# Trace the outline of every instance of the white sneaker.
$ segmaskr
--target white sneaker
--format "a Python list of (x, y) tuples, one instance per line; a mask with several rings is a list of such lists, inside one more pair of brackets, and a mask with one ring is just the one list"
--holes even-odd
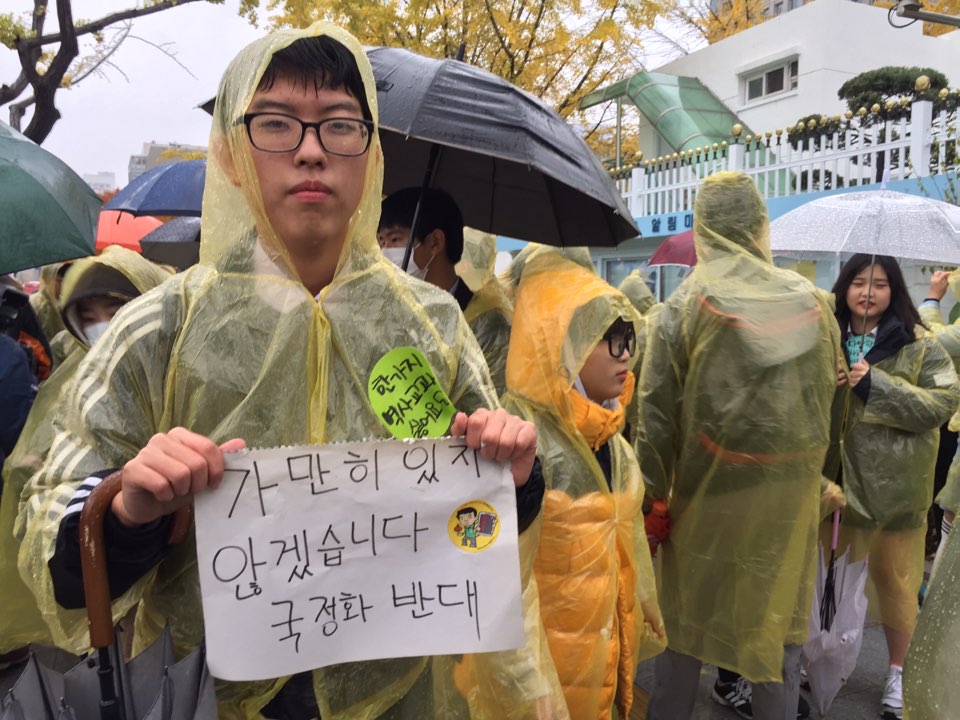
[(903, 716), (902, 689), (902, 668), (892, 665), (889, 668), (886, 680), (884, 694), (882, 700), (882, 708), (881, 717), (885, 720), (902, 720)]

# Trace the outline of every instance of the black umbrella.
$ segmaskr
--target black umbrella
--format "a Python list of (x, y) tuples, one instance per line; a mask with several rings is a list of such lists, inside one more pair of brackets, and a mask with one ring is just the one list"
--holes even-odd
[[(124, 663), (113, 625), (105, 555), (103, 517), (120, 487), (119, 473), (103, 481), (88, 497), (81, 512), (81, 556), (84, 590), (91, 644), (96, 652), (64, 674), (44, 666), (33, 653), (17, 682), (0, 702), (0, 720), (214, 720), (217, 712), (213, 683), (206, 666), (202, 645), (176, 663), (169, 631), (165, 629), (158, 640), (128, 663)], [(183, 507), (175, 516), (169, 538), (170, 545), (181, 542), (189, 529), (190, 512)]]
[(493, 74), (458, 60), (437, 60), (396, 48), (373, 48), (367, 51), (377, 83), (381, 143), (385, 159), (385, 194), (405, 187), (425, 185), (441, 188), (451, 194), (462, 209), (465, 225), (505, 236), (555, 245), (612, 246), (640, 234), (622, 198), (593, 151), (559, 115), (537, 98)]
[[(388, 194), (408, 186), (434, 186), (453, 195), (469, 227), (509, 237), (560, 246), (614, 246), (640, 233), (612, 180), (590, 148), (560, 116), (539, 99), (491, 73), (458, 60), (428, 58), (403, 49), (379, 47), (367, 50), (377, 84), (380, 132), (385, 161), (384, 193)], [(214, 103), (212, 99), (198, 106), (212, 114)]]
[(182, 271), (199, 261), (199, 248), (201, 220), (197, 217), (175, 217), (139, 240), (143, 256), (155, 262), (171, 265)]

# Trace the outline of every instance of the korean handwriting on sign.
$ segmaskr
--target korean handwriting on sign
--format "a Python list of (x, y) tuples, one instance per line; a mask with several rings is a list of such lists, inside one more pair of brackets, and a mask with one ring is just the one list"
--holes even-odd
[(467, 580), (461, 584), (450, 584), (440, 583), (425, 587), (421, 581), (410, 582), (410, 593), (394, 584), (391, 585), (394, 608), (410, 607), (411, 616), (415, 619), (421, 619), (434, 615), (438, 608), (446, 608), (462, 606), (474, 621), (478, 640), (481, 640), (477, 586), (475, 581)]
[(371, 378), (371, 386), (375, 392), (382, 396), (396, 391), (398, 384), (404, 384), (410, 374), (423, 369), (423, 363), (416, 355), (410, 355), (389, 367), (385, 373), (382, 372)]
[[(374, 606), (366, 601), (362, 593), (341, 592), (328, 595), (310, 596), (309, 601), (316, 611), (313, 621), (315, 626), (319, 625), (324, 637), (331, 637), (339, 628), (340, 624), (358, 620), (362, 623), (366, 623), (368, 619), (367, 614)], [(294, 653), (300, 653), (300, 640), (303, 634), (300, 624), (306, 621), (306, 617), (297, 615), (295, 602), (291, 600), (271, 602), (271, 606), (279, 609), (275, 616), (281, 619), (270, 624), (270, 628), (282, 628), (278, 641), (282, 642), (293, 640)]]
[[(261, 594), (262, 590), (259, 584), (257, 573), (257, 568), (267, 564), (265, 560), (256, 561), (252, 538), (248, 537), (246, 546), (230, 545), (220, 548), (213, 557), (213, 574), (221, 582), (231, 584), (240, 579), (249, 568), (249, 577), (235, 584), (235, 596), (237, 600), (245, 600)], [(241, 586), (247, 588), (241, 591)]]
[(377, 361), (368, 379), (368, 397), (374, 410), (393, 436), (402, 439), (436, 437), (446, 433), (455, 414), (455, 410), (428, 361), (418, 349), (411, 347), (400, 347), (389, 351)]

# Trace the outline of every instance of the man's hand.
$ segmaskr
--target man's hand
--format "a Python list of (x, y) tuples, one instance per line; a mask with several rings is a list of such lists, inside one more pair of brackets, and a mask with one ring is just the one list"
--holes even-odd
[(522, 487), (527, 481), (532, 470), (537, 450), (537, 433), (534, 425), (515, 416), (502, 409), (495, 410), (479, 409), (469, 416), (461, 412), (457, 414), (450, 429), (450, 436), (464, 436), (468, 447), (472, 449), (479, 449), (482, 457), (500, 462), (510, 462), (511, 469), (516, 487)]
[(223, 453), (243, 449), (246, 443), (241, 439), (233, 439), (219, 446), (206, 437), (179, 427), (168, 432), (154, 435), (137, 456), (122, 468), (121, 491), (115, 496), (111, 508), (114, 515), (124, 526), (133, 527), (148, 523), (173, 512), (179, 507), (192, 501), (192, 495), (207, 489), (216, 489), (222, 481), (224, 468)]
[(949, 285), (949, 271), (935, 271), (932, 276), (928, 291), (928, 297), (942, 300)]
[(866, 360), (861, 359), (851, 367), (849, 375), (849, 382), (851, 387), (855, 387), (858, 383), (870, 370), (870, 366)]

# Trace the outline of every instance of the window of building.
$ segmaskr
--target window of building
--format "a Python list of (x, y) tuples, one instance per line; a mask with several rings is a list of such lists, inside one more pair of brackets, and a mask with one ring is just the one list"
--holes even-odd
[(773, 12), (774, 16), (778, 16), (782, 14), (784, 9), (784, 4), (781, 0), (781, 2), (775, 2), (773, 6)]
[(745, 101), (750, 102), (781, 93), (797, 89), (799, 69), (797, 60), (793, 60), (763, 70), (755, 71), (744, 76), (745, 92)]

